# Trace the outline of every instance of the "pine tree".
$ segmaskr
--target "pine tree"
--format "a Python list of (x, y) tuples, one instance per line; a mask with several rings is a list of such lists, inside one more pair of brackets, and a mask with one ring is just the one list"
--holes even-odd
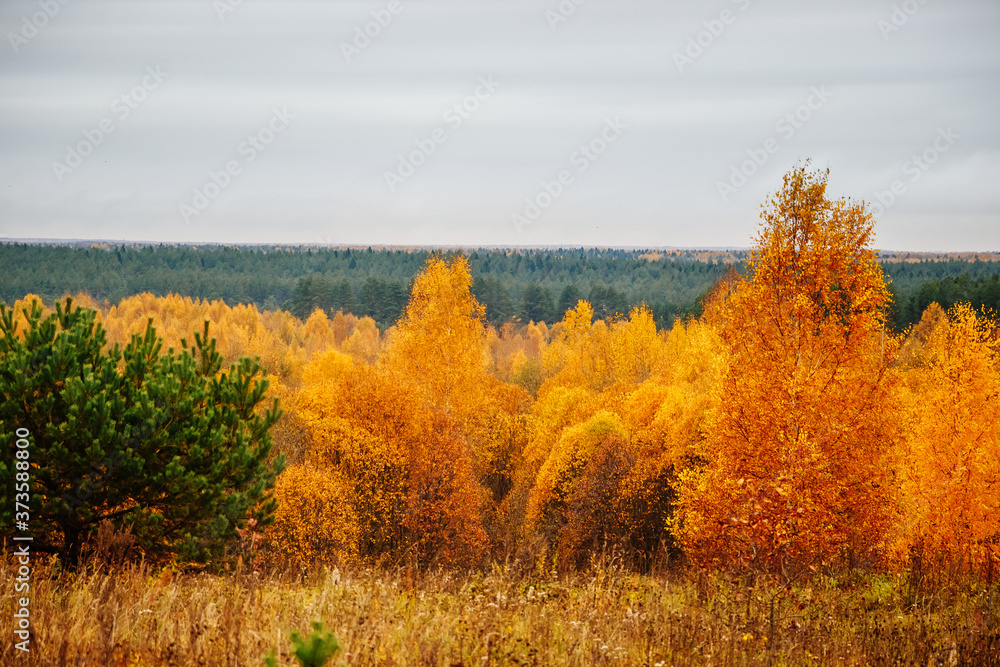
[[(35, 549), (60, 553), (69, 565), (78, 561), (82, 547), (105, 519), (117, 526), (130, 526), (140, 548), (148, 558), (175, 557), (184, 561), (204, 561), (216, 554), (253, 518), (260, 526), (268, 523), (276, 507), (269, 493), (283, 460), (269, 461), (271, 442), (268, 431), (279, 417), (278, 404), (259, 414), (267, 384), (256, 361), (244, 358), (224, 372), (207, 324), (193, 346), (164, 352), (151, 320), (143, 334), (135, 334), (123, 350), (116, 345), (106, 350), (104, 331), (93, 310), (75, 307), (69, 298), (46, 318), (38, 301), (23, 310), (24, 320), (0, 304), (0, 441), (8, 452), (0, 461), (0, 483), (11, 489), (17, 472), (29, 472), (30, 520)], [(29, 470), (15, 470), (15, 433), (28, 431)], [(8, 504), (0, 513), (0, 529), (10, 531), (16, 515)]]

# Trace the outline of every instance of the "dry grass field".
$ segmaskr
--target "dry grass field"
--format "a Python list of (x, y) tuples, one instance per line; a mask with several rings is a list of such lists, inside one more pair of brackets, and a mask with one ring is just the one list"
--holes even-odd
[[(302, 573), (178, 573), (135, 564), (113, 570), (97, 565), (73, 575), (42, 564), (32, 572), (31, 610), (33, 635), (28, 655), (15, 650), (9, 638), (0, 649), (0, 665), (263, 665), (263, 656), (278, 648), (278, 665), (297, 665), (289, 650), (289, 632), (309, 633), (311, 621), (320, 620), (337, 635), (344, 649), (331, 664), (364, 665), (936, 665), (1000, 665), (1000, 587), (955, 583), (919, 593), (903, 578), (885, 575), (820, 576), (788, 590), (671, 570), (656, 575), (634, 575), (607, 558), (569, 576), (500, 566), (484, 571), (416, 571), (409, 569), (339, 569)], [(0, 632), (11, 638), (12, 596), (4, 596)], [(15, 576), (11, 557), (6, 556), (0, 578), (11, 583)]]

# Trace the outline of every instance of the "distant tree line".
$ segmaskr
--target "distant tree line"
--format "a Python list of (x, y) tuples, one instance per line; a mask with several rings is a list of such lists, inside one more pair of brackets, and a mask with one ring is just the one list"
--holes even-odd
[[(196, 298), (221, 299), (230, 304), (251, 303), (268, 310), (283, 308), (302, 318), (317, 307), (333, 312), (339, 310), (373, 318), (384, 328), (395, 323), (406, 304), (411, 282), (432, 252), (428, 250), (365, 250), (276, 246), (173, 246), (127, 245), (106, 247), (0, 244), (3, 279), (0, 283), (0, 300), (10, 303), (31, 292), (50, 302), (70, 293), (86, 292), (98, 300), (116, 301), (145, 291), (160, 296), (175, 293)], [(486, 306), (486, 318), (495, 325), (517, 318), (523, 321), (557, 321), (581, 298), (591, 300), (598, 318), (627, 313), (631, 306), (646, 303), (663, 324), (669, 324), (675, 316), (698, 308), (698, 299), (731, 265), (723, 260), (701, 261), (687, 250), (649, 260), (642, 251), (580, 248), (553, 250), (478, 250), (468, 254), (476, 297)]]
[[(282, 246), (98, 245), (81, 243), (74, 245), (1, 244), (0, 254), (0, 301), (10, 303), (32, 292), (50, 303), (65, 295), (86, 292), (98, 300), (114, 302), (145, 291), (162, 297), (170, 293), (230, 303), (251, 303), (268, 310), (283, 309), (303, 318), (316, 308), (372, 317), (383, 329), (395, 323), (406, 305), (412, 280), (432, 252), (428, 250), (319, 248)], [(700, 299), (733, 263), (742, 271), (743, 252), (672, 251), (658, 254), (639, 250), (580, 248), (572, 249), (481, 249), (468, 253), (474, 295), (486, 308), (486, 319), (496, 327), (510, 320), (555, 322), (581, 299), (591, 301), (596, 319), (627, 313), (632, 306), (646, 303), (659, 326), (670, 326), (675, 316), (700, 313)], [(890, 280), (894, 301), (893, 321), (900, 330), (917, 321), (929, 301), (938, 301), (946, 308), (962, 299), (1000, 309), (997, 296), (997, 263), (951, 259), (926, 259), (919, 261), (882, 261), (882, 269)]]
[(1000, 313), (1000, 274), (996, 274), (974, 278), (967, 273), (929, 281), (922, 284), (909, 296), (901, 298), (897, 296), (896, 313), (897, 327), (901, 329), (920, 321), (921, 316), (929, 305), (936, 302), (946, 309), (958, 303), (970, 303), (977, 311), (985, 307), (992, 310), (996, 313)]

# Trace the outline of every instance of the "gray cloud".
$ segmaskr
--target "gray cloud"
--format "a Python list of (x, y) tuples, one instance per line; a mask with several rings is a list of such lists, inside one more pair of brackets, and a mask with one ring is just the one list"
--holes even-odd
[[(830, 3), (763, 0), (670, 2), (589, 0), (552, 29), (549, 21), (560, 2), (400, 0), (401, 11), (348, 63), (340, 47), (390, 2), (245, 0), (220, 20), (213, 0), (121, 2), (70, 1), (15, 53), (11, 40), (39, 10), (39, 3), (16, 0), (0, 4), (0, 83), (0, 236), (242, 242), (744, 246), (756, 229), (758, 206), (799, 159), (830, 167), (832, 192), (876, 202), (899, 180), (906, 190), (878, 215), (880, 247), (919, 250), (1000, 250), (1000, 133), (997, 129), (1000, 5), (986, 0), (895, 2), (920, 9), (885, 38), (879, 21), (892, 21), (893, 2), (858, 0)], [(567, 167), (574, 181), (520, 233), (510, 219)], [(572, 166), (571, 157), (616, 116), (629, 128), (582, 172)], [(384, 178), (439, 127), (447, 136), (393, 192)], [(295, 118), (250, 160), (240, 146), (266, 129), (274, 109), (285, 107)], [(66, 163), (67, 147), (86, 143), (103, 120), (115, 126), (61, 181), (52, 162)], [(186, 224), (179, 209), (195, 199), (234, 160), (240, 171)], [(778, 147), (735, 192), (723, 199), (718, 189), (772, 138)], [(456, 127), (444, 114), (470, 96), (486, 75), (501, 85)], [(170, 73), (162, 81), (123, 115), (121, 98), (140, 86), (149, 66)], [(932, 149), (940, 128), (960, 136), (915, 176), (912, 160)], [(803, 121), (775, 125), (807, 103), (812, 88), (822, 86), (832, 95)], [(674, 53), (685, 53), (691, 39), (708, 45), (679, 72)]]

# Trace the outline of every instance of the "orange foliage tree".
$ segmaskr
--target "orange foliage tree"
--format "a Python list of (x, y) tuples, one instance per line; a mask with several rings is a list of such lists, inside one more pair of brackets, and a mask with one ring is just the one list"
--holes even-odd
[(435, 257), (415, 280), (412, 299), (403, 320), (393, 334), (385, 356), (371, 366), (369, 353), (358, 354), (350, 342), (363, 332), (364, 319), (343, 345), (348, 354), (332, 351), (318, 356), (302, 371), (305, 384), (296, 404), (312, 440), (308, 458), (323, 470), (338, 471), (353, 489), (350, 501), (360, 526), (359, 553), (377, 559), (395, 560), (409, 553), (422, 563), (437, 562), (452, 564), (476, 562), (485, 552), (489, 542), (482, 524), (481, 509), (487, 495), (477, 479), (474, 459), (465, 437), (488, 411), (488, 389), (498, 382), (486, 374), (485, 331), (481, 320), (482, 308), (469, 293), (468, 266), (463, 256), (449, 264)]
[[(415, 279), (406, 313), (392, 335), (384, 364), (398, 380), (417, 391), (425, 407), (436, 414), (433, 436), (437, 449), (426, 449), (425, 458), (435, 464), (414, 466), (413, 490), (441, 484), (453, 497), (453, 508), (467, 514), (473, 498), (479, 497), (480, 528), (473, 528), (469, 517), (461, 519), (470, 531), (466, 536), (470, 544), (482, 544), (479, 532), (484, 521), (496, 540), (503, 531), (500, 507), (512, 487), (514, 472), (526, 439), (526, 424), (521, 415), (529, 399), (525, 390), (507, 385), (489, 374), (490, 359), (483, 307), (470, 292), (472, 283), (467, 259), (459, 254), (449, 261), (433, 256)], [(454, 526), (458, 513), (448, 520)], [(426, 524), (419, 529), (428, 535)]]
[(411, 453), (408, 504), (405, 526), (412, 537), (412, 547), (418, 562), (439, 562), (446, 565), (473, 564), (481, 559), (490, 544), (480, 516), (481, 493), (473, 472), (472, 461), (464, 441), (455, 434), (450, 421), (439, 413), (433, 416), (428, 434)]
[(265, 530), (265, 553), (273, 564), (290, 564), (306, 569), (316, 563), (327, 564), (350, 562), (357, 556), (360, 527), (351, 499), (351, 489), (339, 472), (318, 467), (297, 465), (286, 468), (277, 479), (274, 496), (278, 503), (274, 524)]
[(811, 173), (802, 165), (785, 176), (783, 187), (762, 210), (762, 227), (749, 261), (749, 277), (731, 286), (718, 314), (730, 360), (719, 390), (719, 405), (706, 446), (707, 465), (682, 476), (678, 530), (686, 552), (697, 562), (794, 575), (805, 566), (841, 555), (861, 556), (882, 545), (891, 511), (890, 453), (898, 439), (893, 424), (891, 383), (887, 368), (896, 343), (883, 333), (889, 297), (872, 244), (873, 221), (863, 204), (826, 198), (827, 172)]
[(969, 304), (957, 305), (943, 318), (941, 308), (932, 303), (913, 336), (924, 338), (923, 346), (905, 374), (904, 403), (908, 413), (907, 439), (901, 464), (906, 512), (902, 532), (902, 546), (909, 549), (914, 557), (929, 560), (947, 560), (965, 567), (984, 566), (990, 573), (1000, 560), (1000, 383), (1000, 343), (993, 333), (998, 323), (986, 314), (977, 314)]
[(592, 308), (583, 300), (552, 329), (559, 333), (544, 352), (558, 371), (542, 385), (535, 405), (533, 428), (517, 483), (530, 487), (525, 497), (525, 537), (554, 546), (562, 567), (578, 566), (595, 550), (613, 546), (641, 566), (648, 566), (664, 545), (671, 546), (667, 527), (674, 508), (676, 471), (685, 466), (700, 444), (713, 386), (720, 367), (719, 340), (712, 327), (698, 322), (678, 323), (669, 334), (658, 333), (648, 308), (634, 308), (626, 319), (592, 322)]
[(710, 427), (710, 417), (717, 404), (716, 386), (725, 368), (725, 358), (716, 328), (696, 320), (687, 323), (677, 322), (666, 338), (660, 356), (662, 362), (656, 374), (629, 394), (622, 403), (620, 413), (631, 435), (633, 464), (617, 487), (614, 529), (624, 547), (641, 563), (668, 553), (676, 551), (677, 546), (669, 528), (675, 513), (678, 474), (705, 460), (704, 444)]
[[(342, 368), (329, 363), (329, 358), (320, 358), (309, 365), (307, 375), (317, 381), (304, 387), (299, 396), (298, 409), (312, 441), (306, 459), (321, 469), (341, 471), (353, 490), (351, 501), (360, 525), (359, 550), (361, 555), (379, 559), (390, 559), (403, 549), (409, 474), (409, 453), (424, 434), (424, 427), (418, 399), (412, 392), (371, 369), (352, 365)], [(332, 374), (324, 378), (312, 365), (324, 366)]]
[(620, 449), (627, 437), (623, 424), (617, 415), (601, 410), (582, 423), (563, 429), (539, 471), (528, 501), (527, 526), (529, 530), (561, 528), (562, 515), (581, 476), (596, 453), (607, 440), (615, 440)]

